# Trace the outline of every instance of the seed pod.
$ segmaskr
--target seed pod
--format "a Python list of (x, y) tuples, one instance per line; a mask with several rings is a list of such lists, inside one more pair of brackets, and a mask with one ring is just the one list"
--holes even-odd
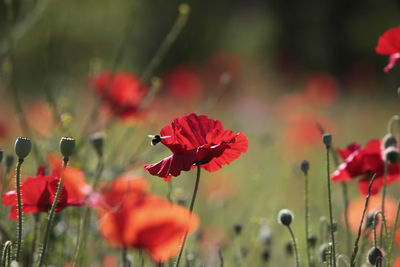
[(103, 154), (105, 135), (102, 133), (99, 132), (92, 134), (90, 138), (90, 141), (98, 156), (101, 157), (103, 156)]
[(14, 156), (10, 154), (8, 155), (6, 155), (5, 160), (5, 165), (7, 168), (7, 169), (12, 167), (14, 163)]
[(307, 175), (309, 170), (310, 166), (309, 162), (307, 160), (303, 160), (300, 164), (300, 168), (305, 175)]
[(399, 160), (400, 156), (400, 154), (397, 148), (392, 146), (390, 146), (384, 150), (384, 154), (385, 160), (386, 160), (390, 163), (395, 163)]
[(332, 135), (329, 133), (325, 133), (325, 135), (324, 133), (322, 137), (323, 141), (323, 142), (328, 149), (331, 146), (332, 142)]
[(74, 151), (76, 144), (76, 142), (74, 138), (70, 137), (62, 137), (60, 141), (60, 151), (64, 158), (69, 158), (72, 154)]
[(315, 235), (309, 235), (307, 239), (308, 243), (311, 248), (314, 248), (316, 246), (317, 240), (317, 236)]
[(240, 235), (242, 230), (242, 225), (240, 224), (235, 224), (233, 227), (234, 232), (236, 235)]
[(15, 146), (15, 152), (19, 159), (23, 159), (28, 156), (30, 152), (32, 147), (32, 143), (30, 139), (25, 137), (19, 137), (16, 139)]
[(287, 241), (289, 242), (285, 243), (285, 252), (290, 256), (294, 255), (293, 254), (293, 245), (292, 241)]
[(388, 134), (387, 133), (383, 139), (384, 149), (385, 147), (385, 149), (392, 146), (395, 147), (397, 147), (397, 143), (398, 143), (396, 138), (393, 134), (389, 133)]

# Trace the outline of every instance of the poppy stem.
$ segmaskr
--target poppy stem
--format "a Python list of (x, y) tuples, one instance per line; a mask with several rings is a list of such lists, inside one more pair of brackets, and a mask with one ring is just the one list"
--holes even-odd
[(330, 145), (326, 145), (326, 151), (327, 171), (327, 176), (328, 196), (328, 205), (329, 209), (330, 229), (332, 246), (332, 256), (333, 266), (336, 267), (336, 261), (335, 242), (334, 231), (333, 222), (332, 203), (331, 198), (331, 194), (330, 175)]
[(390, 244), (387, 250), (388, 251), (387, 255), (386, 266), (389, 267), (390, 267), (391, 263), (391, 254), (394, 242), (395, 236), (395, 232), (397, 228), (398, 221), (400, 209), (400, 200), (399, 202), (396, 214), (395, 222), (393, 227), (391, 239)]
[[(43, 241), (42, 249), (38, 266), (40, 267), (43, 266), (45, 259), (46, 250), (49, 237), (50, 230), (54, 215), (56, 207), (58, 203), (59, 198), (61, 194), (62, 188), (62, 181), (61, 177), (60, 177), (55, 197), (48, 215), (48, 220), (46, 225), (45, 234)], [(69, 158), (67, 157), (63, 157), (64, 166), (62, 167), (66, 168), (67, 164), (68, 164)]]
[(218, 254), (220, 262), (220, 267), (224, 267), (224, 260), (222, 252), (222, 248), (220, 245), (218, 249)]
[(287, 227), (290, 233), (292, 240), (294, 250), (295, 254), (296, 266), (298, 267), (300, 266), (298, 253), (297, 248), (296, 240), (293, 232), (290, 226), (291, 225), (287, 225)]
[(11, 266), (11, 256), (12, 242), (10, 241), (6, 241), (3, 248), (2, 254), (1, 265), (2, 267)]
[(125, 267), (129, 267), (129, 265), (127, 257), (127, 249), (125, 245), (122, 250), (122, 266)]
[(311, 266), (311, 259), (309, 243), (308, 239), (309, 237), (309, 202), (308, 197), (309, 199), (308, 180), (308, 173), (306, 172), (304, 172), (305, 184), (305, 237), (306, 245), (307, 265), (310, 266)]
[(358, 233), (357, 237), (355, 241), (354, 248), (351, 258), (350, 265), (351, 267), (355, 267), (355, 260), (357, 255), (358, 249), (358, 244), (361, 236), (361, 232), (363, 224), (363, 223), (368, 206), (369, 198), (371, 193), (372, 185), (375, 179), (376, 175), (377, 174), (374, 174), (369, 184), (368, 193), (365, 202), (364, 209), (362, 214), (361, 221), (359, 226)]
[(342, 181), (344, 182), (341, 182), (342, 188), (342, 192), (344, 204), (344, 216), (346, 232), (347, 250), (348, 255), (346, 256), (350, 256), (351, 254), (351, 239), (352, 235), (350, 233), (349, 223), (348, 216), (348, 202), (349, 204), (348, 198), (348, 194), (347, 185), (346, 181)]
[(17, 263), (19, 261), (22, 243), (22, 229), (23, 225), (22, 211), (22, 207), (21, 190), (20, 183), (21, 165), (23, 164), (24, 160), (25, 159), (19, 158), (18, 161), (16, 168), (16, 182), (17, 192), (18, 212), (18, 217), (17, 238), (17, 242), (16, 259)]
[[(192, 198), (189, 209), (190, 211), (190, 217), (193, 210), (194, 205), (198, 189), (200, 178), (200, 171), (201, 169), (199, 165), (197, 165), (197, 174), (194, 189), (193, 193)], [(176, 262), (175, 267), (178, 267), (182, 256), (188, 232), (186, 232), (183, 238), (182, 245)]]
[[(376, 223), (378, 215), (380, 214), (382, 218), (382, 222), (381, 226), (384, 226), (385, 232), (385, 241), (386, 245), (384, 249), (385, 249), (386, 252), (389, 246), (389, 241), (387, 227), (386, 219), (383, 212), (381, 211), (377, 211), (374, 215), (373, 225), (374, 235), (374, 247), (377, 247), (376, 236)], [(383, 227), (381, 227), (381, 232), (383, 231)], [(381, 247), (383, 247), (382, 245), (381, 243)], [(382, 237), (382, 234), (381, 235)]]
[[(386, 213), (385, 212), (385, 201), (387, 185), (388, 169), (388, 160), (385, 160), (384, 169), (384, 184), (382, 192), (382, 197), (381, 208), (382, 214)], [(382, 246), (383, 242), (383, 226), (381, 223), (380, 240), (380, 246)], [(383, 214), (382, 216), (383, 218)]]

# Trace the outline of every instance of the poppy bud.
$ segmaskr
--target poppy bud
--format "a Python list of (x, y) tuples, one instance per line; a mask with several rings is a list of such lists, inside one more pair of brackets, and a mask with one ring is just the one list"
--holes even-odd
[(331, 244), (333, 243), (325, 243), (320, 246), (320, 252), (321, 262), (324, 263), (327, 261), (328, 255), (330, 255)]
[[(332, 231), (335, 232), (337, 231), (337, 221), (333, 221), (332, 226)], [(328, 231), (331, 232), (331, 226), (329, 223), (328, 227)]]
[[(365, 228), (369, 228), (371, 229), (373, 228), (373, 224), (375, 213), (373, 212), (371, 212), (367, 214), (365, 222)], [(379, 219), (379, 218), (380, 217), (375, 218), (377, 219), (377, 223)]]
[(307, 160), (303, 160), (300, 164), (300, 168), (302, 172), (306, 175), (308, 174), (308, 169), (309, 171), (310, 166), (309, 162)]
[(397, 140), (393, 134), (389, 133), (388, 135), (387, 133), (383, 139), (383, 141), (384, 147), (385, 149), (392, 146), (395, 147), (397, 146)]
[(270, 253), (269, 249), (264, 249), (261, 254), (261, 257), (264, 262), (267, 262), (270, 258)]
[(293, 211), (291, 211), (287, 209), (282, 209), (278, 214), (278, 222), (283, 225), (288, 226), (290, 225), (292, 221), (294, 216), (292, 212)]
[(384, 154), (385, 160), (389, 162), (390, 163), (396, 163), (398, 160), (400, 156), (398, 149), (395, 147), (391, 146), (387, 148), (386, 148), (384, 152)]
[(90, 141), (96, 152), (99, 157), (102, 157), (103, 155), (103, 151), (105, 136), (103, 133), (98, 132), (93, 134), (92, 134), (90, 138)]
[(322, 137), (323, 141), (323, 142), (328, 149), (331, 146), (332, 142), (332, 135), (329, 133), (325, 133), (325, 135), (324, 133)]
[(14, 163), (14, 156), (12, 155), (6, 155), (5, 160), (5, 165), (7, 168), (7, 169), (12, 167)]
[(367, 260), (371, 265), (375, 265), (379, 259), (382, 260), (383, 258), (383, 254), (381, 250), (378, 248), (374, 247), (370, 249), (367, 256)]
[(290, 240), (289, 242), (285, 243), (285, 250), (288, 255), (291, 256), (293, 255), (293, 244)]
[(19, 159), (23, 159), (28, 156), (30, 152), (32, 147), (32, 143), (30, 139), (25, 137), (18, 137), (15, 142), (15, 147), (14, 145), (15, 152)]
[(72, 154), (75, 148), (76, 142), (74, 138), (70, 137), (62, 137), (60, 141), (60, 151), (64, 158), (69, 158)]
[(310, 247), (313, 248), (316, 246), (317, 241), (317, 237), (314, 235), (309, 235), (307, 239), (307, 241)]
[(0, 163), (1, 163), (3, 158), (4, 152), (3, 150), (0, 150)]
[(242, 225), (240, 224), (235, 224), (233, 228), (234, 232), (236, 235), (240, 235), (242, 230)]

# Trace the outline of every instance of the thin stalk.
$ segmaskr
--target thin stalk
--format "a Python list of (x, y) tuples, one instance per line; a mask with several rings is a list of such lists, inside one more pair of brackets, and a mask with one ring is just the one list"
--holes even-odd
[(10, 241), (6, 241), (3, 248), (2, 255), (1, 266), (3, 267), (10, 266), (11, 264), (11, 256), (12, 242)]
[(311, 261), (310, 248), (308, 240), (309, 234), (309, 211), (308, 188), (308, 174), (306, 173), (304, 173), (305, 183), (305, 235), (306, 247), (306, 251), (307, 265), (310, 266), (311, 266)]
[(351, 255), (351, 236), (348, 217), (348, 208), (349, 204), (348, 195), (347, 184), (344, 180), (342, 183), (341, 181), (342, 188), (342, 192), (344, 204), (344, 215), (346, 234), (346, 246), (348, 255)]
[[(374, 215), (373, 228), (374, 226), (374, 246), (377, 247), (376, 240), (376, 229), (375, 229), (377, 217), (380, 214), (382, 218), (381, 231), (382, 233), (383, 231), (383, 226), (385, 230), (385, 244), (386, 242), (385, 249), (386, 252), (389, 246), (389, 242), (387, 226), (386, 219), (382, 211), (377, 211)], [(381, 246), (382, 247), (383, 247), (382, 243)], [(382, 234), (381, 235), (382, 237)]]
[[(381, 209), (383, 215), (385, 212), (385, 199), (387, 187), (387, 183), (388, 169), (388, 162), (389, 161), (385, 160), (384, 167), (384, 184), (382, 192), (382, 196)], [(383, 224), (381, 224), (380, 239), (380, 246), (382, 246), (383, 242)]]
[(355, 265), (355, 260), (357, 255), (358, 249), (358, 245), (361, 235), (361, 231), (363, 224), (365, 216), (368, 206), (369, 198), (371, 193), (372, 185), (375, 179), (376, 175), (375, 173), (372, 177), (372, 178), (369, 185), (368, 192), (365, 202), (364, 210), (363, 211), (361, 220), (358, 231), (358, 234), (355, 241), (354, 248), (351, 258), (350, 265), (352, 267), (356, 266)]
[[(198, 189), (200, 178), (200, 171), (201, 169), (199, 165), (197, 167), (197, 174), (194, 189), (190, 205), (189, 209), (190, 211), (190, 217), (193, 210), (194, 205)], [(186, 232), (183, 238), (182, 245), (177, 259), (175, 267), (178, 267), (181, 259), (185, 244), (188, 233), (189, 232)]]
[(336, 260), (335, 241), (333, 225), (333, 219), (332, 206), (331, 195), (330, 176), (330, 156), (329, 158), (330, 152), (330, 147), (328, 146), (326, 146), (326, 150), (327, 168), (327, 175), (328, 195), (328, 205), (329, 209), (330, 229), (332, 246), (332, 254), (333, 266), (336, 267)]
[(220, 245), (218, 249), (218, 254), (220, 262), (220, 267), (224, 267), (224, 260), (222, 252), (222, 249)]
[[(51, 224), (52, 224), (55, 211), (62, 189), (62, 177), (60, 177), (60, 180), (57, 189), (56, 195), (49, 212), (47, 224), (46, 223), (45, 235), (43, 241), (43, 245), (42, 249), (38, 266), (40, 267), (43, 266), (45, 259), (46, 250), (50, 232)], [(68, 158), (64, 158), (64, 168), (66, 168), (69, 159)]]
[(124, 246), (122, 250), (121, 256), (122, 258), (122, 266), (125, 267), (129, 267), (129, 265), (127, 257), (127, 248)]
[(24, 159), (20, 158), (19, 157), (16, 169), (16, 184), (17, 192), (18, 212), (18, 217), (17, 238), (17, 242), (16, 259), (17, 263), (19, 261), (20, 257), (22, 242), (22, 229), (23, 225), (22, 210), (22, 204), (20, 183), (21, 167), (22, 163), (23, 165)]
[(39, 227), (39, 219), (40, 214), (39, 213), (35, 213), (34, 216), (34, 223), (33, 238), (31, 246), (30, 263), (29, 265), (31, 266), (33, 265), (36, 248), (37, 239)]
[(295, 254), (296, 266), (298, 267), (300, 266), (299, 262), (299, 258), (297, 249), (296, 240), (293, 232), (290, 226), (291, 225), (287, 225), (287, 227), (290, 233), (292, 240), (294, 250)]
[(169, 182), (168, 180), (168, 187), (167, 198), (169, 201), (169, 202), (173, 203), (172, 196), (173, 191), (173, 187), (172, 178)]
[(181, 4), (178, 9), (179, 11), (179, 15), (175, 23), (161, 44), (157, 52), (143, 72), (141, 76), (142, 80), (145, 82), (150, 78), (156, 69), (162, 61), (169, 50), (171, 46), (175, 41), (179, 35), (186, 24), (190, 11), (189, 5), (185, 4)]
[(386, 264), (387, 267), (390, 267), (391, 261), (391, 254), (394, 242), (395, 236), (395, 232), (397, 228), (398, 221), (400, 210), (400, 200), (397, 209), (395, 221), (391, 238), (390, 245), (388, 249)]

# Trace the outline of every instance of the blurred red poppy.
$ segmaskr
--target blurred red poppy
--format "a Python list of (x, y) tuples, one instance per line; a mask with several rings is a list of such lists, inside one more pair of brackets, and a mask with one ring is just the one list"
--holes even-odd
[(98, 208), (100, 219), (100, 232), (107, 240), (111, 245), (122, 248), (123, 247), (143, 249), (149, 253), (153, 260), (157, 262), (162, 262), (176, 255), (179, 251), (183, 236), (187, 233), (192, 233), (198, 226), (199, 221), (197, 216), (185, 208), (171, 203), (157, 196), (148, 193), (148, 188), (144, 179), (138, 178), (116, 178), (110, 186), (103, 191), (101, 204)]
[[(48, 212), (50, 209), (55, 197), (61, 176), (64, 182), (64, 176), (67, 176), (71, 174), (69, 168), (63, 171), (56, 169), (49, 175), (45, 175), (44, 166), (39, 166), (36, 177), (29, 177), (21, 184), (22, 210), (24, 214), (40, 212)], [(66, 182), (62, 189), (61, 194), (56, 207), (55, 212), (59, 212), (68, 206), (83, 206), (85, 201), (85, 196), (77, 193), (73, 190), (71, 188), (70, 182)], [(16, 189), (3, 194), (2, 199), (3, 204), (7, 206), (11, 206), (11, 210), (9, 216), (10, 219), (14, 220), (18, 220), (17, 197)]]
[(181, 172), (190, 170), (194, 165), (198, 165), (209, 172), (213, 172), (220, 169), (224, 165), (228, 164), (247, 151), (248, 143), (247, 137), (242, 132), (236, 133), (228, 129), (224, 129), (220, 121), (210, 119), (206, 116), (192, 113), (184, 117), (175, 118), (172, 124), (165, 127), (160, 132), (161, 138), (161, 142), (171, 150), (174, 154), (154, 164), (147, 164), (143, 167), (152, 174), (164, 178), (167, 182), (173, 176), (178, 176)]
[[(369, 141), (365, 147), (362, 147), (358, 144), (354, 143), (350, 145), (345, 149), (337, 150), (345, 162), (339, 165), (337, 170), (330, 176), (333, 181), (345, 181), (361, 176), (363, 177), (359, 181), (359, 189), (362, 194), (367, 195), (370, 181), (373, 175), (376, 174), (376, 177), (372, 186), (371, 193), (373, 195), (378, 193), (380, 189), (384, 184), (384, 174), (385, 164), (383, 156), (383, 145), (381, 140), (375, 139)], [(390, 163), (389, 162), (388, 166), (387, 185), (400, 178), (400, 172), (398, 164)]]
[(97, 93), (101, 96), (105, 105), (117, 116), (121, 118), (127, 118), (136, 116), (138, 113), (140, 104), (147, 93), (148, 87), (142, 83), (138, 77), (130, 73), (120, 71), (113, 73), (109, 71), (105, 71), (100, 73), (92, 78), (92, 85)]
[(338, 83), (334, 78), (334, 77), (328, 74), (324, 73), (314, 74), (306, 81), (304, 95), (307, 100), (313, 105), (325, 107), (331, 106), (337, 102), (340, 93), (340, 89)]
[(393, 265), (393, 267), (400, 267), (400, 257), (397, 257)]
[(385, 66), (384, 71), (387, 72), (394, 67), (399, 60), (400, 58), (400, 25), (399, 27), (390, 29), (388, 30), (379, 37), (377, 46), (376, 47), (376, 51), (378, 54), (385, 55), (389, 55), (389, 61), (387, 65)]
[(204, 65), (204, 76), (206, 81), (212, 86), (217, 87), (223, 85), (232, 84), (236, 84), (240, 78), (242, 66), (238, 55), (233, 54), (225, 52), (217, 52), (208, 58)]
[(199, 99), (203, 95), (204, 89), (202, 82), (199, 76), (194, 72), (187, 68), (183, 67), (178, 67), (163, 75), (163, 85), (170, 94), (175, 98), (182, 100), (186, 100), (188, 99), (192, 100)]

